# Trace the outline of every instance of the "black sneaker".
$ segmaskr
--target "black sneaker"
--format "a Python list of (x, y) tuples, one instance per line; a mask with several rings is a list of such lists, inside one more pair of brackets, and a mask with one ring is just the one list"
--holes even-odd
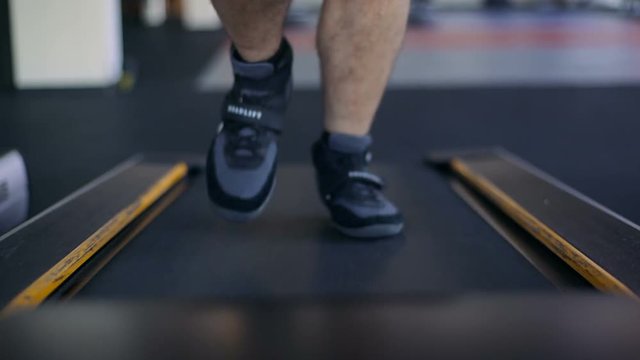
[(379, 177), (367, 171), (367, 166), (371, 159), (371, 155), (367, 147), (364, 151), (355, 153), (338, 151), (330, 145), (330, 134), (325, 134), (313, 145), (312, 153), (318, 188), (323, 201), (329, 210), (334, 225), (340, 232), (351, 237), (366, 238), (385, 237), (399, 234), (403, 230), (404, 221), (400, 212), (382, 193), (384, 185)]
[(226, 218), (231, 220), (246, 221), (258, 216), (266, 205), (275, 186), (275, 175), (277, 163), (277, 140), (283, 126), (284, 114), (291, 94), (291, 81), (292, 51), (288, 43), (284, 39), (281, 47), (273, 60), (256, 63), (248, 63), (241, 61), (237, 52), (233, 49), (231, 58), (235, 76), (234, 86), (227, 95), (222, 106), (221, 122), (217, 133), (212, 142), (207, 159), (207, 181), (209, 198)]

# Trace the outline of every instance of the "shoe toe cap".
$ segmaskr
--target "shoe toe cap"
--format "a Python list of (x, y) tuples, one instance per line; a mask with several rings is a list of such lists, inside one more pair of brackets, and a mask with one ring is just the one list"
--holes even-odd
[(275, 165), (277, 150), (276, 143), (270, 144), (266, 152), (263, 160), (258, 166), (250, 167), (238, 167), (231, 165), (229, 160), (224, 155), (225, 138), (219, 138), (214, 144), (210, 158), (211, 163), (209, 176), (215, 177), (215, 182), (220, 191), (230, 196), (242, 199), (250, 199), (255, 197), (261, 193), (269, 184), (269, 179)]

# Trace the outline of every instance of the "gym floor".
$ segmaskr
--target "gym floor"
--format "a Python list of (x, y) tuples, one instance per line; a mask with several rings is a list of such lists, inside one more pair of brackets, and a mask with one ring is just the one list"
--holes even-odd
[[(640, 129), (640, 22), (617, 14), (584, 12), (478, 13), (434, 13), (430, 26), (411, 28), (373, 129), (375, 158), (379, 164), (419, 164), (424, 154), (430, 150), (501, 145), (635, 222), (640, 222), (640, 211), (635, 200), (640, 198), (640, 145), (637, 140)], [(31, 177), (32, 201), (31, 214), (35, 214), (133, 154), (141, 152), (179, 152), (204, 153), (217, 124), (216, 115), (229, 78), (225, 57), (227, 40), (221, 31), (186, 32), (178, 24), (170, 23), (156, 29), (133, 24), (124, 24), (125, 57), (138, 76), (132, 91), (106, 90), (25, 91), (0, 93), (1, 145), (18, 149), (24, 154)], [(304, 25), (288, 30), (298, 54), (295, 77), (299, 79), (288, 116), (288, 126), (281, 142), (284, 163), (309, 163), (308, 147), (321, 130), (322, 111), (313, 48), (313, 30)]]

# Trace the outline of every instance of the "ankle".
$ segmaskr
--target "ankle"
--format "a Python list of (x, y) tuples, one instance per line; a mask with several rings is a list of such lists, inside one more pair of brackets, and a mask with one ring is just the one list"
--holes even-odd
[(258, 94), (277, 94), (282, 95), (283, 99), (279, 100), (279, 107), (285, 108), (291, 93), (292, 83), (291, 75), (293, 58), (293, 54), (289, 43), (283, 38), (281, 46), (274, 56), (264, 61), (258, 62), (247, 62), (242, 59), (237, 51), (232, 47), (231, 62), (234, 74), (234, 82), (231, 92), (232, 96), (239, 98), (242, 97), (259, 97), (264, 95), (255, 95)]
[(232, 44), (231, 53), (231, 62), (236, 79), (241, 78), (253, 80), (259, 80), (267, 78), (275, 74), (281, 73), (290, 74), (293, 60), (293, 52), (289, 42), (283, 37), (280, 45), (274, 54), (259, 61), (249, 61), (245, 60), (236, 47)]
[(367, 151), (371, 145), (372, 141), (372, 137), (368, 134), (364, 135), (357, 135), (335, 132), (324, 131), (321, 137), (321, 141), (326, 144), (329, 149), (335, 151), (348, 154), (360, 154)]

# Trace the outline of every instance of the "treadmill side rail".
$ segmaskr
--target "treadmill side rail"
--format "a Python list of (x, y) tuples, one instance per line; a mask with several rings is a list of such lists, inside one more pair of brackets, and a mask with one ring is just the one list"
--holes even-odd
[(606, 292), (637, 297), (640, 292), (640, 273), (637, 265), (640, 259), (640, 227), (505, 150), (498, 149), (479, 153), (462, 152), (458, 154), (452, 153), (448, 166), (453, 173), (488, 199), (581, 275), (595, 287)]

